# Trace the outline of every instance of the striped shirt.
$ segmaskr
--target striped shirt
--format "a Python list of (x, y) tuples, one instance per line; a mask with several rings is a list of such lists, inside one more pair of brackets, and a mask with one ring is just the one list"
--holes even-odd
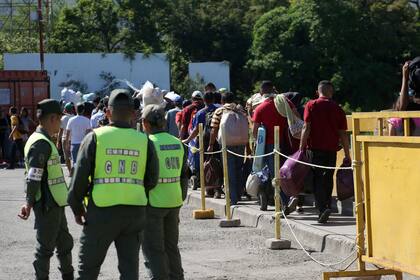
[(213, 115), (213, 117), (211, 123), (211, 127), (217, 129), (219, 128), (220, 124), (223, 114), (226, 110), (232, 110), (242, 114), (246, 117), (246, 114), (241, 105), (238, 105), (234, 103), (228, 103), (226, 104), (225, 104), (221, 107), (217, 109), (216, 110)]

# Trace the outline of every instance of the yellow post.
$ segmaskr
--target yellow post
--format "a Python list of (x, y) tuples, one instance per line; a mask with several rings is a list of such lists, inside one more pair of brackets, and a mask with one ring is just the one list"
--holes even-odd
[[(275, 174), (272, 183), (275, 190), (275, 234), (275, 238), (270, 239), (266, 240), (265, 244), (268, 248), (273, 250), (290, 249), (291, 247), (291, 240), (281, 239), (281, 224), (280, 220), (281, 216), (281, 198), (280, 194), (281, 190), (279, 173), (280, 167), (280, 156), (277, 152), (274, 155), (274, 166)], [(277, 125), (274, 129), (274, 149), (280, 153), (280, 144), (279, 133), (280, 131)]]
[(203, 125), (201, 122), (199, 125), (199, 145), (200, 151), (199, 149), (200, 154), (200, 158), (199, 162), (200, 168), (200, 181), (201, 201), (201, 209), (204, 210), (205, 210), (206, 206), (205, 195), (205, 191), (204, 172), (204, 152), (203, 129)]
[[(275, 153), (274, 158), (275, 159), (274, 163), (275, 177), (274, 175), (275, 181), (274, 179), (275, 185), (274, 183), (275, 191), (275, 238), (280, 240), (281, 236), (281, 225), (280, 221), (281, 211), (281, 207), (280, 186), (279, 174), (280, 166), (280, 155), (277, 153)], [(274, 132), (274, 141), (275, 145), (274, 146), (277, 151), (280, 151), (279, 134), (279, 128), (280, 127), (276, 126)]]
[(384, 119), (380, 118), (378, 120), (378, 136), (384, 136), (383, 129), (383, 120)]
[(230, 200), (229, 179), (228, 169), (227, 164), (228, 164), (227, 155), (226, 136), (224, 127), (221, 127), (222, 131), (221, 135), (222, 137), (222, 150), (223, 164), (224, 184), (224, 188), (226, 203), (226, 216), (227, 220), (231, 220), (231, 216), (230, 205), (231, 207)]
[(219, 226), (222, 227), (236, 227), (240, 226), (241, 222), (240, 219), (232, 219), (231, 208), (230, 210), (231, 205), (230, 198), (230, 192), (229, 179), (227, 153), (226, 136), (226, 132), (224, 127), (219, 128), (223, 130), (221, 132), (222, 140), (222, 149), (223, 165), (224, 183), (224, 187), (226, 203), (226, 219), (220, 221)]
[(362, 259), (364, 253), (365, 243), (364, 230), (365, 226), (364, 221), (364, 217), (363, 192), (362, 194), (363, 186), (362, 176), (361, 155), (361, 143), (357, 141), (357, 137), (360, 133), (360, 120), (354, 118), (352, 119), (353, 129), (352, 139), (353, 145), (353, 158), (356, 163), (354, 169), (355, 196), (356, 208), (357, 213), (356, 214), (357, 239), (358, 253), (358, 267), (360, 271), (365, 271), (366, 267)]
[(404, 118), (404, 136), (410, 136), (410, 119), (408, 118)]
[(212, 209), (206, 209), (205, 187), (204, 170), (204, 152), (205, 154), (204, 145), (204, 138), (203, 125), (201, 122), (199, 125), (199, 143), (200, 163), (199, 161), (200, 169), (200, 184), (201, 206), (201, 210), (194, 210), (193, 213), (193, 217), (196, 219), (213, 219), (214, 217), (214, 210)]

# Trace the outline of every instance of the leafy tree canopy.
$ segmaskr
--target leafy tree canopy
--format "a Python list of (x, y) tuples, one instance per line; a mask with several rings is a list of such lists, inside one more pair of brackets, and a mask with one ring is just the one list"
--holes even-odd
[[(347, 110), (358, 108), (369, 110), (389, 107), (399, 89), (401, 66), (404, 60), (420, 54), (420, 2), (415, 0), (210, 0), (78, 0), (74, 7), (64, 7), (52, 25), (47, 28), (46, 48), (51, 52), (122, 52), (130, 56), (137, 52), (149, 53), (156, 52), (167, 52), (171, 65), (171, 88), (184, 95), (190, 95), (191, 87), (197, 84), (188, 79), (188, 62), (207, 61), (229, 61), (231, 66), (231, 87), (243, 101), (250, 95), (258, 82), (264, 79), (272, 79), (280, 91), (299, 91), (313, 98), (317, 82), (322, 79), (331, 79), (335, 84), (338, 102), (346, 105)], [(5, 35), (0, 31), (0, 53), (37, 51), (36, 36), (27, 39), (24, 34)]]
[(312, 98), (318, 81), (324, 79), (331, 79), (335, 85), (339, 101), (347, 101), (354, 107), (360, 107), (365, 110), (386, 108), (393, 101), (395, 92), (399, 89), (400, 80), (398, 76), (401, 63), (419, 52), (419, 29), (416, 25), (416, 12), (405, 0), (378, 0), (374, 1), (346, 0), (339, 1), (293, 0), (288, 8), (277, 8), (260, 17), (253, 30), (253, 44), (251, 48), (251, 57), (248, 62), (248, 66), (252, 71), (254, 79), (273, 79), (280, 89), (285, 91), (292, 90), (301, 91)]

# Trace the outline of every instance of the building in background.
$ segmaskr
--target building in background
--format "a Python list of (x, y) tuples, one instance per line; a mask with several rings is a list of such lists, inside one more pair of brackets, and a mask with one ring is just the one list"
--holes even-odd
[(194, 81), (201, 80), (204, 84), (210, 82), (214, 83), (218, 89), (223, 88), (230, 90), (230, 63), (226, 61), (220, 62), (207, 62), (189, 63), (189, 78)]

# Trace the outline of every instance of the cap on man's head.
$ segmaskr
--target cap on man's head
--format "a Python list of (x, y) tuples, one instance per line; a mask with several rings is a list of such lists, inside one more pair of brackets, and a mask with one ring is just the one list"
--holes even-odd
[(176, 98), (175, 96), (174, 102), (177, 104), (182, 104), (183, 100), (182, 96), (177, 96)]
[(115, 107), (113, 108), (120, 107), (125, 107), (134, 108), (134, 101), (128, 90), (124, 89), (116, 89), (111, 92), (110, 98), (109, 96), (108, 106)]
[(199, 99), (203, 99), (203, 94), (202, 92), (197, 90), (198, 91), (194, 91), (192, 94), (192, 98)]
[(69, 102), (65, 104), (64, 108), (66, 112), (72, 112), (74, 109), (74, 105), (70, 102)]
[(224, 93), (228, 91), (227, 88), (221, 88), (217, 91), (219, 91), (219, 93)]
[(143, 110), (142, 115), (142, 119), (148, 122), (153, 126), (160, 127), (162, 127), (166, 125), (165, 112), (164, 107), (160, 105), (155, 104), (151, 104), (146, 106)]
[(44, 99), (37, 104), (37, 117), (39, 118), (44, 117), (50, 114), (55, 114), (62, 115), (61, 107), (60, 104), (57, 100), (51, 99)]
[(184, 100), (182, 103), (182, 107), (185, 108), (192, 104), (191, 100)]

